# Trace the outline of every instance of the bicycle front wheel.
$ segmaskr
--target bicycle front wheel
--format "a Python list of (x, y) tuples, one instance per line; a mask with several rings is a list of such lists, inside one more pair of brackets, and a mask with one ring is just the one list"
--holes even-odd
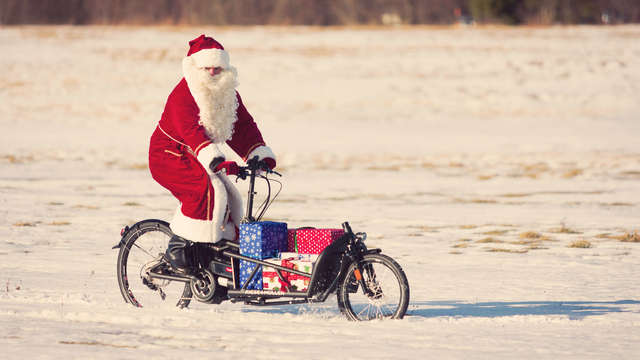
[[(337, 291), (338, 305), (342, 313), (352, 320), (360, 321), (389, 318), (400, 319), (405, 315), (409, 301), (409, 284), (404, 272), (398, 263), (388, 256), (380, 254), (367, 254), (359, 264), (354, 262), (349, 267), (343, 280), (338, 286)], [(363, 281), (357, 280), (361, 277)]]

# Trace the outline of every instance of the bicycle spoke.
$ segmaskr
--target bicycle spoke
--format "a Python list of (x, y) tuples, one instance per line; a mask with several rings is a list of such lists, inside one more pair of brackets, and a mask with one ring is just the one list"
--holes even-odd
[(339, 290), (338, 296), (340, 309), (352, 320), (367, 320), (391, 318), (400, 318), (405, 314), (409, 295), (406, 277), (397, 263), (385, 255), (372, 254), (365, 256), (364, 260), (359, 264), (364, 279), (358, 282), (356, 286), (362, 286), (363, 290), (354, 292), (353, 272), (357, 268), (355, 264), (351, 266), (350, 275), (345, 280)]
[(368, 310), (368, 306), (365, 306), (361, 311), (356, 314), (359, 318), (361, 314), (366, 310)]
[(144, 249), (137, 244), (133, 243), (135, 244), (132, 245), (136, 247), (147, 254), (151, 257), (153, 258), (154, 256), (149, 252)]
[[(167, 223), (148, 220), (137, 225), (138, 231), (127, 236), (126, 246), (122, 248), (119, 258), (119, 282), (123, 296), (127, 301), (139, 306), (150, 307), (163, 306), (175, 306), (186, 307), (190, 302), (191, 298), (188, 294), (188, 285), (177, 281), (163, 280), (151, 277), (149, 274), (157, 269), (160, 271), (168, 265), (163, 265), (164, 252), (172, 233)], [(178, 303), (173, 302), (175, 298)]]
[(383, 314), (383, 313), (380, 306), (376, 306), (377, 314), (376, 318), (381, 319), (384, 317)]
[(395, 312), (395, 311), (389, 308), (387, 304), (383, 304), (382, 307), (387, 308), (388, 312), (389, 312), (389, 316), (392, 316)]

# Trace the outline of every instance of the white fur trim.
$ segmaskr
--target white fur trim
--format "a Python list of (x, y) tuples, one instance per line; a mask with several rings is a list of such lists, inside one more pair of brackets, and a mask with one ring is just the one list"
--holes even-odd
[(209, 67), (221, 67), (226, 69), (230, 67), (230, 63), (229, 54), (225, 50), (217, 49), (203, 49), (189, 56), (192, 58), (196, 66), (200, 68)]
[(228, 204), (233, 222), (238, 227), (244, 215), (243, 202), (242, 197), (240, 193), (226, 175), (224, 176), (220, 176), (220, 178), (224, 184), (227, 191), (228, 197)]
[(214, 204), (212, 216), (213, 242), (216, 242), (222, 239), (226, 223), (227, 223), (226, 218), (228, 202), (228, 197), (225, 185), (224, 184), (221, 179), (221, 175), (217, 174), (210, 175), (210, 179), (214, 189)]
[(256, 156), (258, 156), (258, 160), (262, 160), (266, 158), (271, 158), (275, 160), (276, 159), (274, 154), (270, 147), (266, 146), (262, 145), (264, 146), (259, 146), (252, 151), (250, 153), (247, 157), (247, 161), (248, 160)]
[[(170, 224), (170, 227), (173, 233), (191, 241), (202, 242), (217, 242), (223, 238), (233, 240), (235, 240), (235, 226), (238, 226), (242, 217), (242, 199), (239, 192), (226, 176), (222, 174), (213, 174), (209, 176), (214, 189), (214, 208), (211, 220), (201, 220), (191, 218), (183, 214), (179, 206)], [(227, 212), (228, 206), (233, 218), (234, 222), (228, 222)]]
[(209, 167), (210, 162), (217, 157), (225, 158), (224, 154), (223, 154), (215, 144), (211, 143), (200, 150), (197, 156), (198, 161), (202, 164), (206, 171), (211, 175), (212, 171)]
[(199, 242), (212, 242), (212, 221), (195, 219), (189, 217), (183, 214), (180, 206), (179, 205), (170, 223), (170, 227), (173, 233), (186, 239)]

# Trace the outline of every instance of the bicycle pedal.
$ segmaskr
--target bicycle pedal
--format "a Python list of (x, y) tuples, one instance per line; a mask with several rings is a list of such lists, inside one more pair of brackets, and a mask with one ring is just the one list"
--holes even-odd
[(150, 289), (154, 291), (155, 291), (159, 290), (158, 286), (154, 284), (148, 280), (146, 279), (148, 278), (142, 278), (142, 280), (143, 284), (147, 286)]

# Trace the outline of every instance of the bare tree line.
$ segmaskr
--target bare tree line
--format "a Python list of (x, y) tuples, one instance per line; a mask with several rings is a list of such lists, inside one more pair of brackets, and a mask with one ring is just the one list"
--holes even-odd
[(180, 24), (207, 25), (322, 25), (391, 24), (449, 24), (462, 21), (468, 22), (521, 24), (617, 23), (640, 22), (640, 0), (0, 0), (0, 24), (6, 25), (23, 24)]

